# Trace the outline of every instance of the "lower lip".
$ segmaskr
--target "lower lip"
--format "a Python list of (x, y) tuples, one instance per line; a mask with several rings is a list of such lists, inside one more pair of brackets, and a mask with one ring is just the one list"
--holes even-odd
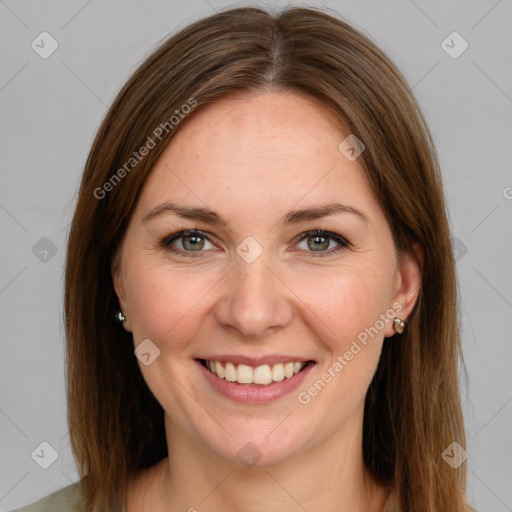
[(231, 382), (219, 377), (206, 368), (201, 362), (196, 360), (196, 362), (206, 379), (211, 385), (215, 391), (234, 401), (248, 403), (267, 403), (278, 399), (290, 393), (299, 387), (315, 364), (309, 363), (303, 370), (289, 378), (279, 382), (275, 382), (266, 386), (261, 386), (244, 384), (240, 384), (236, 382)]

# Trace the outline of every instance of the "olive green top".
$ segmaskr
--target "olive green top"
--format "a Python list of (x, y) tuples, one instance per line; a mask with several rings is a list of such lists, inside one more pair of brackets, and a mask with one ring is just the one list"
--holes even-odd
[(85, 505), (79, 485), (76, 483), (58, 490), (44, 497), (38, 501), (24, 507), (11, 511), (14, 512), (85, 512)]
[[(10, 512), (85, 512), (85, 504), (80, 489), (79, 485), (76, 483), (56, 491), (49, 495), (34, 503)], [(384, 508), (383, 512), (398, 512), (396, 502), (395, 493), (392, 491), (389, 496)], [(468, 512), (477, 512), (474, 508), (468, 507)]]

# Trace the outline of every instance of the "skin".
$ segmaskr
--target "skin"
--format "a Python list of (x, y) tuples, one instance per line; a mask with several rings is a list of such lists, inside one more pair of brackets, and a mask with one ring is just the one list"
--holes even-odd
[[(147, 338), (159, 348), (161, 354), (148, 366), (138, 363), (146, 382), (164, 410), (169, 457), (138, 475), (129, 486), (126, 512), (186, 510), (213, 511), (267, 511), (381, 512), (390, 490), (377, 484), (364, 468), (362, 453), (362, 426), (365, 394), (377, 367), (383, 343), (395, 333), (390, 320), (306, 406), (298, 402), (298, 392), (308, 390), (350, 347), (354, 339), (397, 303), (402, 307), (398, 316), (406, 320), (415, 305), (421, 277), (417, 262), (405, 253), (399, 263), (388, 223), (358, 160), (350, 161), (337, 148), (347, 135), (329, 112), (312, 99), (293, 93), (263, 92), (233, 95), (194, 113), (173, 138), (147, 180), (112, 268), (115, 289), (136, 347)], [(253, 356), (283, 354), (311, 359), (316, 363), (298, 390), (267, 404), (236, 403), (213, 390), (198, 368), (194, 358), (225, 353)], [(338, 201), (362, 211), (368, 222), (351, 213), (341, 213), (284, 227), (278, 222), (286, 212)], [(184, 205), (211, 208), (227, 219), (228, 227), (182, 218), (169, 211), (147, 221), (142, 220), (154, 208), (171, 200)], [(197, 258), (178, 255), (159, 243), (168, 235), (187, 229), (199, 229), (208, 236)], [(352, 244), (333, 253), (340, 245), (329, 237), (321, 250), (325, 258), (298, 237), (311, 229), (322, 229), (342, 236)], [(248, 264), (235, 250), (250, 235), (264, 248), (261, 256)], [(237, 452), (250, 441), (262, 453), (258, 463), (249, 469), (238, 459)], [(197, 255), (182, 239), (174, 241), (173, 247)]]

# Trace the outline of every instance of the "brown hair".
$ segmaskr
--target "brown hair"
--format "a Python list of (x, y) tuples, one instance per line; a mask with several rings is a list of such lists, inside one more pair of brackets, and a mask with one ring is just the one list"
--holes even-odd
[[(412, 91), (398, 70), (370, 39), (336, 16), (310, 8), (289, 8), (274, 15), (256, 7), (230, 9), (195, 22), (167, 40), (145, 60), (121, 90), (100, 127), (86, 163), (69, 237), (65, 275), (65, 320), (67, 340), (68, 419), (71, 439), (89, 509), (121, 511), (129, 477), (167, 457), (162, 408), (145, 384), (133, 353), (133, 338), (113, 319), (118, 307), (111, 276), (112, 259), (122, 239), (144, 183), (163, 149), (185, 120), (183, 105), (192, 104), (198, 108), (233, 92), (282, 91), (301, 93), (322, 102), (366, 147), (359, 160), (385, 212), (398, 250), (411, 251), (412, 240), (424, 247), (421, 291), (405, 333), (384, 343), (379, 365), (366, 397), (363, 439), (365, 464), (378, 482), (394, 485), (402, 512), (464, 511), (466, 480), (465, 463), (455, 470), (442, 459), (442, 451), (454, 441), (466, 446), (456, 364), (461, 356), (455, 268), (438, 161), (432, 138)], [(158, 143), (141, 160), (133, 155), (159, 132)], [(174, 116), (179, 122), (168, 122)]]

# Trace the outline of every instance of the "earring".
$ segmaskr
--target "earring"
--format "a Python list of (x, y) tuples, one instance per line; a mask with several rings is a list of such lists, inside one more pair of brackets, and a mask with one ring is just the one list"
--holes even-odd
[(124, 328), (126, 318), (120, 309), (114, 316), (115, 316), (116, 320), (118, 320), (121, 324), (122, 322), (122, 324)]
[(396, 317), (393, 320), (393, 325), (396, 333), (401, 334), (402, 334), (403, 331), (405, 326), (405, 322), (403, 319)]

